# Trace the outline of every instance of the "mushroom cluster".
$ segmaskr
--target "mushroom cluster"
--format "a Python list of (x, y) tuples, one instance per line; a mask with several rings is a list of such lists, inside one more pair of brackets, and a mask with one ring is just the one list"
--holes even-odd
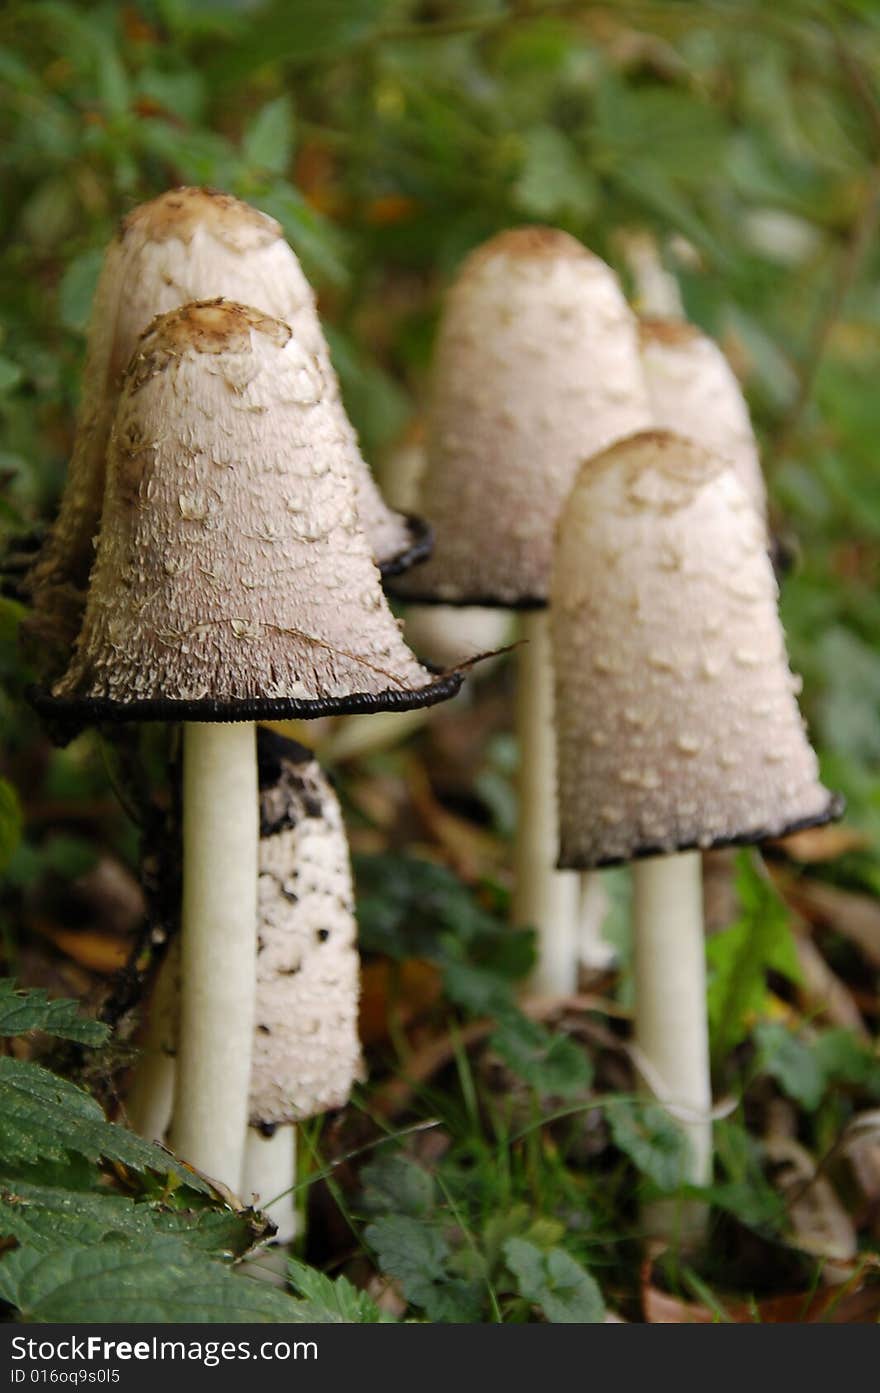
[[(129, 216), (107, 255), (89, 335), (86, 380), (71, 471), (58, 519), (31, 574), (32, 624), (49, 654), (33, 703), (55, 731), (67, 735), (87, 725), (156, 721), (181, 724), (183, 876), (179, 970), (179, 988), (162, 988), (156, 1028), (161, 1038), (175, 1014), (173, 1143), (183, 1158), (236, 1191), (248, 1183), (268, 1197), (261, 1148), (248, 1138), (250, 1120), (272, 1127), (344, 1097), (358, 1056), (354, 1027), (357, 980), (350, 884), (337, 804), (313, 770), (310, 795), (289, 771), (290, 753), (275, 756), (279, 779), (259, 792), (256, 722), (269, 718), (307, 719), (333, 712), (402, 710), (442, 701), (457, 692), (461, 676), (430, 673), (410, 652), (382, 593), (380, 569), (396, 572), (425, 554), (427, 530), (384, 507), (359, 453), (304, 276), (272, 220), (223, 194), (176, 189)], [(152, 1130), (169, 1087), (161, 1068), (137, 1081), (132, 1107)], [(317, 788), (334, 867), (328, 888), (316, 840), (294, 830), (315, 802)], [(317, 882), (287, 926), (278, 910), (297, 901), (290, 882), (313, 874)], [(280, 786), (290, 805), (268, 840), (259, 836)], [(267, 1031), (289, 1015), (288, 1043), (266, 1061)], [(313, 930), (322, 946), (327, 931), (334, 946), (313, 959), (300, 940)], [(258, 971), (258, 925), (269, 954)], [(322, 1057), (332, 1041), (338, 1065)], [(282, 888), (272, 907), (268, 885)]]
[(436, 532), (436, 549), (429, 563), (396, 587), (407, 598), (446, 604), (491, 604), (524, 609), (516, 717), (520, 762), (514, 915), (538, 930), (538, 965), (533, 985), (543, 991), (569, 992), (576, 984), (577, 881), (571, 871), (588, 872), (585, 901), (601, 907), (600, 867), (632, 862), (634, 883), (635, 1057), (644, 1084), (682, 1125), (690, 1147), (684, 1180), (706, 1185), (711, 1177), (711, 1115), (701, 878), (702, 849), (764, 840), (837, 817), (841, 804), (823, 787), (797, 704), (798, 682), (788, 667), (769, 545), (766, 492), (748, 410), (731, 368), (718, 346), (675, 313), (636, 322), (610, 269), (563, 232), (523, 228), (497, 237), (471, 255), (450, 291), (439, 333), (418, 498)]

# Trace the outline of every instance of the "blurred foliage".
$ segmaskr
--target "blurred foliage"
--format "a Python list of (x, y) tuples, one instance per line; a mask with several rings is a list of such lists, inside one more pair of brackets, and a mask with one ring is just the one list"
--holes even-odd
[[(89, 307), (104, 247), (123, 213), (176, 182), (212, 183), (276, 216), (316, 286), (348, 408), (376, 465), (420, 408), (440, 298), (461, 257), (477, 242), (509, 224), (548, 220), (579, 236), (633, 284), (623, 233), (647, 230), (680, 286), (688, 314), (721, 342), (744, 383), (760, 438), (776, 526), (797, 551), (781, 600), (794, 666), (805, 675), (804, 703), (828, 783), (848, 796), (851, 823), (866, 835), (820, 873), (880, 893), (880, 489), (878, 483), (880, 336), (880, 9), (867, 0), (643, 0), (217, 0), (9, 0), (0, 10), (0, 552), (53, 515), (70, 452)], [(679, 1134), (579, 1043), (522, 1014), (514, 994), (530, 963), (529, 936), (504, 930), (504, 893), (487, 883), (472, 891), (436, 863), (383, 851), (359, 859), (359, 905), (365, 949), (397, 964), (418, 955), (441, 977), (455, 1032), (488, 1012), (495, 1020), (479, 1078), (461, 1047), (440, 1086), (414, 1085), (414, 1112), (441, 1127), (447, 1150), (424, 1166), (401, 1153), (362, 1169), (357, 1199), (326, 1179), (362, 1254), (394, 1280), (411, 1315), (436, 1319), (599, 1320), (602, 1290), (632, 1299), (637, 1198), (675, 1187), (682, 1165)], [(254, 1234), (221, 1200), (160, 1182), (153, 1161), (80, 1090), (27, 1060), (1, 1056), (7, 1139), (29, 1242), (0, 1261), (0, 1296), (32, 1319), (106, 1319), (101, 1291), (136, 1264), (144, 1319), (159, 1319), (192, 1292), (205, 1296), (188, 1318), (377, 1319), (377, 1308), (361, 1291), (294, 1264), (291, 1296), (238, 1284), (233, 1302), (227, 1259), (244, 1251)], [(718, 1180), (710, 1195), (721, 1262), (730, 1222), (763, 1246), (743, 1285), (792, 1239), (792, 1219), (771, 1181), (753, 1119), (768, 1095), (797, 1104), (802, 1142), (821, 1155), (880, 1094), (876, 1055), (849, 1031), (800, 1028), (779, 1006), (799, 972), (784, 910), (746, 858), (741, 861), (739, 918), (710, 944), (710, 1008), (719, 1085), (736, 1093), (736, 1110), (717, 1125)], [(95, 868), (101, 852), (134, 864), (135, 833), (118, 815), (99, 739), (51, 752), (23, 700), (28, 678), (15, 642), (21, 607), (0, 598), (0, 935), (10, 972), (24, 950), (20, 924)], [(474, 790), (496, 834), (511, 836), (511, 737), (498, 732)], [(11, 1029), (90, 1033), (66, 1007), (7, 992), (1, 1005)], [(819, 1272), (802, 1254), (785, 1275), (809, 1288)], [(49, 1095), (65, 1118), (63, 1134), (41, 1126)], [(52, 1237), (60, 1205), (78, 1230)]]

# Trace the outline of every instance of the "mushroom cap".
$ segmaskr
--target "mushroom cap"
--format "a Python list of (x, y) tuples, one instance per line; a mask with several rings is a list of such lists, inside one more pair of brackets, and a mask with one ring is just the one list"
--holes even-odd
[(251, 1123), (262, 1127), (301, 1120), (345, 1103), (362, 1068), (358, 1031), (359, 965), (350, 859), (339, 803), (328, 779), (309, 750), (262, 729), (258, 735), (261, 834), (259, 860), (256, 1016), (249, 1104)]
[(655, 427), (688, 437), (731, 461), (744, 489), (762, 518), (767, 519), (767, 496), (757, 446), (747, 406), (737, 378), (718, 344), (686, 321), (644, 317), (639, 323), (639, 338), (643, 370), (651, 402)]
[(500, 234), (470, 255), (449, 293), (438, 336), (427, 424), (427, 466), (420, 492), (420, 506), (435, 528), (433, 559), (394, 587), (403, 598), (444, 603), (538, 607), (547, 604), (556, 521), (582, 461), (614, 440), (652, 423), (638, 355), (636, 323), (611, 269), (568, 234), (548, 228), (522, 228)]
[(49, 695), (35, 698), (36, 707), (54, 719), (75, 721), (149, 719), (245, 720), (273, 716), (313, 716), (345, 710), (398, 708), (431, 704), (458, 690), (460, 676), (435, 678), (409, 652), (386, 602), (355, 505), (342, 408), (321, 358), (304, 348), (287, 325), (248, 307), (215, 301), (191, 305), (158, 318), (144, 335), (127, 371), (111, 438), (102, 525), (83, 624), (69, 668)]
[[(314, 295), (276, 220), (231, 196), (209, 189), (183, 187), (170, 191), (130, 212), (107, 250), (92, 309), (75, 442), (58, 516), (28, 580), (34, 606), (36, 630), (69, 651), (81, 618), (101, 514), (107, 449), (123, 374), (140, 337), (155, 316), (192, 302), (219, 296), (253, 306), (289, 324), (300, 343), (320, 359), (331, 393), (338, 395), (339, 387), (316, 310)], [(354, 429), (346, 418), (340, 424), (362, 523), (382, 570), (391, 575), (429, 554), (430, 534), (422, 521), (403, 517), (387, 508), (361, 455)]]
[(730, 463), (690, 440), (653, 430), (619, 442), (583, 467), (561, 518), (553, 581), (551, 619), (556, 688), (561, 867), (586, 868), (691, 848), (760, 841), (836, 817), (841, 806), (819, 782), (817, 760), (809, 744), (795, 698), (800, 685), (789, 669), (777, 606), (777, 590), (761, 522)]

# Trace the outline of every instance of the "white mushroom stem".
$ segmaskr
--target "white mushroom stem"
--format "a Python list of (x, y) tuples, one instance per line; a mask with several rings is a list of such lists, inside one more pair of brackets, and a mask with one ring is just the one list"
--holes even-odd
[(140, 1045), (141, 1051), (136, 1064), (126, 1102), (126, 1115), (131, 1128), (148, 1141), (160, 1143), (164, 1141), (171, 1121), (174, 1102), (178, 1027), (180, 959), (179, 941), (175, 941), (167, 948), (165, 958), (161, 965), (150, 1003), (147, 1027)]
[(594, 972), (604, 971), (613, 965), (617, 957), (616, 949), (604, 935), (603, 928), (611, 908), (609, 896), (600, 871), (584, 872), (580, 877), (579, 930), (578, 954), (580, 962), (585, 968)]
[(249, 1200), (253, 1196), (254, 1203), (273, 1220), (277, 1229), (275, 1241), (280, 1244), (290, 1244), (297, 1235), (296, 1200), (294, 1190), (296, 1179), (296, 1124), (279, 1124), (270, 1136), (255, 1126), (248, 1127), (245, 1143), (241, 1195)]
[(185, 1161), (237, 1192), (240, 1188), (246, 1127), (255, 1012), (258, 857), (258, 793), (255, 726), (251, 724), (188, 723), (183, 727), (183, 865), (181, 995), (179, 1070), (172, 1135), (174, 1148)]
[(517, 709), (516, 720), (519, 749), (518, 813), (513, 911), (515, 924), (533, 927), (537, 933), (537, 959), (530, 986), (541, 995), (569, 995), (576, 989), (577, 978), (580, 877), (576, 872), (556, 870), (559, 841), (556, 790), (556, 744), (553, 709), (553, 677), (548, 613), (540, 610), (522, 616), (521, 637), (525, 640), (518, 649)]
[(644, 1083), (682, 1127), (690, 1143), (690, 1158), (685, 1179), (700, 1186), (710, 1183), (712, 1172), (712, 1131), (701, 860), (700, 852), (693, 851), (637, 861), (632, 864), (635, 992), (635, 1041), (638, 1053), (637, 1062)]

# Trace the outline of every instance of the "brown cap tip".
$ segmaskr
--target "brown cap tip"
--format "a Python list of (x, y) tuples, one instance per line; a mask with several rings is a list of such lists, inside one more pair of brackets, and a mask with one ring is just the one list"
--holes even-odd
[(120, 227), (120, 236), (124, 239), (135, 233), (145, 240), (159, 242), (173, 238), (189, 243), (197, 229), (206, 228), (220, 240), (243, 249), (267, 244), (281, 237), (281, 227), (274, 219), (231, 195), (211, 188), (183, 186), (169, 191), (136, 208), (123, 218)]

